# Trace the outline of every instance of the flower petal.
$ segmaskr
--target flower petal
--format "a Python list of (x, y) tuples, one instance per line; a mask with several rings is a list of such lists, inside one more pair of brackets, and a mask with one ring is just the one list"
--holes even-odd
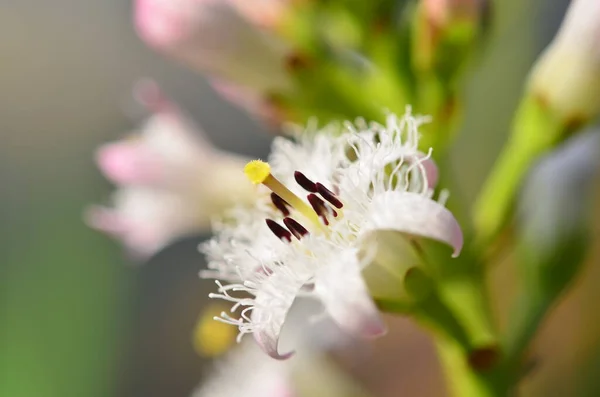
[(418, 193), (390, 191), (375, 197), (372, 203), (370, 214), (369, 224), (364, 231), (383, 230), (392, 230), (439, 241), (447, 244), (453, 248), (453, 257), (458, 256), (463, 246), (463, 235), (459, 224), (451, 212), (439, 203)]
[(365, 337), (376, 337), (386, 333), (386, 328), (362, 278), (359, 260), (353, 250), (339, 252), (335, 262), (328, 264), (319, 270), (315, 279), (315, 294), (319, 296), (328, 313), (341, 328), (353, 334)]
[(254, 397), (290, 397), (295, 396), (293, 378), (293, 373), (296, 363), (276, 361), (267, 356), (251, 341), (246, 341), (237, 348), (232, 350), (217, 362), (213, 370), (196, 391), (190, 397), (229, 397), (233, 396)]
[(240, 13), (246, 19), (256, 25), (266, 29), (272, 29), (279, 23), (283, 22), (285, 13), (289, 11), (291, 0), (257, 0), (250, 2), (247, 0), (228, 0)]
[(92, 228), (114, 236), (118, 236), (124, 234), (128, 228), (127, 222), (114, 210), (106, 207), (96, 205), (92, 205), (84, 211), (84, 220), (87, 225)]
[(244, 110), (261, 121), (267, 124), (267, 127), (280, 128), (282, 123), (285, 119), (284, 111), (275, 104), (276, 103), (260, 92), (228, 81), (216, 78), (210, 78), (209, 82), (214, 90), (224, 99)]
[(596, 0), (578, 0), (571, 1), (557, 34), (551, 43), (542, 54), (534, 66), (531, 72), (530, 90), (537, 96), (544, 98), (544, 102), (554, 111), (557, 117), (569, 120), (574, 115), (583, 122), (596, 116), (600, 108), (600, 101), (597, 92), (600, 86), (600, 79), (598, 71), (600, 67), (600, 3)]
[(150, 184), (160, 179), (163, 166), (160, 161), (160, 157), (152, 152), (149, 147), (140, 141), (130, 141), (132, 140), (112, 143), (101, 146), (97, 151), (96, 156), (96, 161), (101, 171), (108, 179), (117, 184)]
[(294, 350), (283, 354), (278, 353), (278, 345), (282, 328), (295, 299), (304, 283), (293, 275), (282, 271), (281, 267), (269, 275), (267, 280), (262, 283), (255, 296), (251, 318), (254, 328), (253, 335), (256, 341), (263, 350), (274, 359), (283, 360), (290, 358), (294, 354)]
[(194, 197), (190, 199), (170, 192), (141, 187), (127, 186), (119, 189), (112, 195), (113, 207), (109, 208), (94, 206), (87, 210), (84, 215), (87, 224), (91, 227), (109, 234), (122, 242), (134, 256), (140, 259), (145, 259), (155, 254), (168, 244), (181, 237), (206, 228), (209, 221), (205, 215), (197, 210), (197, 202)]

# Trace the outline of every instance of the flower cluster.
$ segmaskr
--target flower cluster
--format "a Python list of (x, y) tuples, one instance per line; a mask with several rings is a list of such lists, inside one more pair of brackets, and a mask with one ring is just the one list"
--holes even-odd
[(409, 239), (429, 238), (445, 243), (453, 248), (453, 254), (458, 255), (462, 246), (462, 232), (456, 220), (443, 204), (432, 199), (437, 170), (429, 155), (418, 151), (419, 127), (425, 118), (413, 118), (408, 110), (404, 117), (388, 116), (386, 125), (359, 123), (355, 125), (347, 124), (342, 132), (322, 131), (318, 134), (304, 134), (293, 140), (276, 137), (269, 163), (256, 160), (246, 164), (245, 173), (252, 182), (259, 185), (260, 195), (253, 210), (236, 209), (230, 218), (216, 227), (217, 235), (201, 247), (208, 257), (209, 270), (202, 275), (228, 282), (217, 281), (218, 293), (210, 295), (233, 303), (232, 312), (241, 311), (237, 319), (224, 312), (220, 320), (238, 326), (241, 334), (252, 333), (261, 347), (274, 358), (282, 359), (291, 356), (290, 352), (282, 354), (278, 352), (278, 339), (290, 308), (297, 297), (313, 297), (321, 301), (327, 312), (342, 328), (352, 333), (370, 337), (381, 335), (386, 329), (361, 274), (376, 259), (378, 246), (370, 243), (380, 230), (397, 232)]

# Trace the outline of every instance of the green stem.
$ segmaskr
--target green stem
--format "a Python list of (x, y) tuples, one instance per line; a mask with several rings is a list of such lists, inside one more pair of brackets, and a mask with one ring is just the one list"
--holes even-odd
[(487, 348), (494, 348), (497, 344), (496, 338), (490, 315), (487, 293), (485, 290), (485, 285), (481, 279), (475, 275), (463, 275), (457, 277), (441, 281), (440, 290), (440, 295), (465, 329), (468, 335), (472, 349)]
[(509, 330), (506, 334), (507, 336), (503, 343), (506, 360), (506, 366), (514, 369), (518, 371), (525, 352), (531, 341), (537, 332), (542, 321), (550, 305), (550, 300), (539, 297), (530, 296), (530, 294), (523, 293), (517, 301), (514, 320)]
[(475, 227), (478, 234), (476, 244), (481, 248), (486, 248), (502, 230), (505, 225), (510, 221), (514, 202), (519, 189), (530, 167), (539, 156), (554, 145), (557, 140), (562, 136), (565, 129), (563, 125), (546, 107), (540, 99), (530, 93), (523, 100), (518, 110), (511, 134), (511, 139), (505, 147), (483, 189), (475, 207), (474, 220)]
[(456, 318), (452, 312), (442, 300), (436, 290), (432, 289), (413, 300), (402, 301), (393, 299), (380, 298), (376, 298), (376, 302), (380, 310), (390, 313), (405, 315), (410, 315), (418, 321), (421, 325), (430, 330), (440, 337), (451, 339), (458, 343), (466, 350), (470, 348), (469, 338), (462, 325)]
[(413, 316), (422, 324), (430, 328), (443, 338), (448, 338), (455, 341), (466, 350), (469, 349), (470, 343), (469, 338), (464, 328), (444, 302), (442, 301), (437, 293), (433, 293), (418, 304), (412, 311)]
[(452, 341), (443, 339), (437, 339), (436, 344), (443, 369), (445, 373), (449, 389), (450, 395), (457, 397), (508, 397), (511, 385), (500, 380), (505, 379), (498, 371), (476, 371), (471, 367), (465, 357), (464, 351), (457, 344)]
[(484, 269), (476, 260), (469, 247), (465, 247), (459, 258), (449, 259), (449, 250), (444, 246), (438, 243), (427, 243), (423, 251), (428, 257), (427, 262), (433, 269), (437, 285), (437, 290), (441, 299), (463, 327), (469, 338), (469, 348), (473, 350), (497, 348), (498, 344), (492, 320), (488, 294), (484, 274)]

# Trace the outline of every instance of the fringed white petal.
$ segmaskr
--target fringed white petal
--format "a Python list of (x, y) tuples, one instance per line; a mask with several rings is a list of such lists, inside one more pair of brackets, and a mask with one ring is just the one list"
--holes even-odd
[(290, 275), (283, 272), (276, 272), (268, 276), (268, 281), (262, 284), (256, 295), (251, 317), (254, 329), (253, 335), (256, 341), (265, 352), (274, 359), (283, 360), (290, 358), (294, 353), (294, 351), (287, 352), (282, 354), (278, 352), (278, 346), (280, 335), (288, 313), (291, 308), (298, 293), (303, 284)]
[(361, 274), (361, 267), (355, 252), (341, 252), (334, 263), (327, 264), (318, 271), (315, 280), (315, 288), (314, 293), (320, 298), (328, 313), (341, 328), (355, 335), (366, 337), (376, 337), (386, 333), (386, 327), (368, 291)]
[(407, 192), (390, 191), (375, 197), (371, 205), (370, 217), (365, 231), (379, 230), (392, 230), (416, 236), (436, 240), (449, 245), (453, 248), (453, 257), (458, 256), (463, 246), (463, 235), (459, 224), (451, 212), (439, 203), (423, 195)]

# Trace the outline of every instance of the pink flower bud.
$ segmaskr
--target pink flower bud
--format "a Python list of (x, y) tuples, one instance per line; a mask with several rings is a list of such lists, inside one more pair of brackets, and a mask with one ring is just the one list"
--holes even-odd
[(206, 0), (135, 0), (135, 24), (138, 34), (147, 44), (161, 52), (185, 63), (197, 71), (225, 79), (260, 90), (283, 90), (288, 88), (290, 83), (285, 68), (284, 60), (287, 53), (285, 46), (274, 36), (252, 24), (251, 20), (266, 25), (271, 24), (269, 20), (277, 17), (262, 12), (270, 4), (278, 4), (282, 1), (270, 0), (263, 0), (264, 8), (254, 3), (252, 8), (248, 6), (248, 1)]

